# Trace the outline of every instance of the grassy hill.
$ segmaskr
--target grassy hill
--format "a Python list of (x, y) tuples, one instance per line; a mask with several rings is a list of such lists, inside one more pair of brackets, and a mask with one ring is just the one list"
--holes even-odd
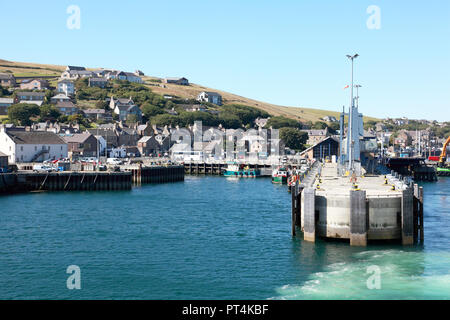
[[(320, 120), (325, 116), (333, 116), (339, 119), (339, 112), (317, 109), (281, 106), (254, 100), (230, 93), (196, 84), (192, 84), (189, 86), (182, 86), (171, 84), (165, 84), (162, 87), (159, 78), (146, 76), (144, 79), (153, 92), (163, 95), (167, 95), (176, 96), (182, 98), (194, 99), (201, 91), (214, 91), (220, 93), (223, 98), (224, 104), (242, 104), (254, 107), (265, 111), (274, 116), (282, 116), (304, 122), (309, 121), (315, 122)], [(38, 64), (34, 63), (16, 62), (8, 61), (0, 59), (0, 72), (5, 72), (12, 73), (17, 77), (28, 77), (51, 76), (56, 76), (52, 83), (56, 82), (56, 77), (58, 77), (65, 68), (65, 66)], [(379, 120), (371, 117), (364, 117), (364, 121), (375, 120)]]

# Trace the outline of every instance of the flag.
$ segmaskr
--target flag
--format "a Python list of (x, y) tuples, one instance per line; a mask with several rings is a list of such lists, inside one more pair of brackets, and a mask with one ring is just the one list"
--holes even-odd
[(351, 86), (347, 85), (343, 88), (345, 90), (346, 89), (350, 87)]

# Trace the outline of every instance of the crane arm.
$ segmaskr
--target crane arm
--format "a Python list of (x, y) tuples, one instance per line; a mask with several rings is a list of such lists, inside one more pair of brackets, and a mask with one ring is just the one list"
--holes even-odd
[(445, 162), (445, 161), (447, 154), (447, 147), (449, 146), (450, 142), (450, 136), (449, 136), (444, 144), (442, 152), (440, 156), (440, 161), (441, 163)]

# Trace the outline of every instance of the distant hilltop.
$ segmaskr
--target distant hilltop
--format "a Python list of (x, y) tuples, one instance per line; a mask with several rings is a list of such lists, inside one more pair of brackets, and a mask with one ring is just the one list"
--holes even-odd
[[(253, 107), (265, 111), (273, 116), (281, 116), (303, 122), (308, 122), (327, 121), (331, 119), (339, 119), (339, 112), (319, 109), (296, 107), (289, 107), (276, 105), (247, 98), (238, 95), (192, 83), (181, 75), (178, 79), (170, 75), (165, 79), (142, 74), (143, 73), (137, 69), (134, 73), (142, 78), (144, 84), (150, 87), (152, 92), (169, 97), (173, 96), (183, 99), (196, 99), (201, 92), (212, 92), (220, 94), (224, 104), (241, 104)], [(22, 62), (15, 62), (0, 59), (0, 73), (10, 73), (19, 78), (31, 77), (48, 79), (52, 77), (59, 78), (63, 72), (67, 70), (67, 66), (53, 65)], [(365, 116), (364, 121), (376, 121), (380, 119)], [(186, 80), (188, 85), (181, 85), (178, 81), (182, 81)], [(97, 68), (85, 68), (89, 71), (100, 70)]]

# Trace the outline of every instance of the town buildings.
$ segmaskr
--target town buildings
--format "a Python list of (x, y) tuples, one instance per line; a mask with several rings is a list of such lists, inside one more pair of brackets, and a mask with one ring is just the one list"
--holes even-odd
[(168, 77), (168, 78), (163, 79), (163, 82), (168, 84), (172, 84), (183, 85), (188, 86), (189, 84), (189, 80), (183, 77), (181, 78), (172, 77)]
[(8, 155), (8, 159), (11, 164), (22, 162), (41, 162), (45, 160), (63, 158), (67, 157), (68, 153), (67, 143), (60, 137), (54, 133), (46, 131), (23, 131), (7, 130), (2, 126), (0, 129), (0, 151)]
[(75, 106), (73, 102), (69, 101), (62, 101), (57, 102), (55, 107), (57, 108), (62, 115), (69, 116), (77, 114), (80, 112), (79, 108)]
[(45, 90), (49, 89), (50, 86), (48, 81), (47, 80), (35, 79), (24, 79), (20, 84), (20, 89), (27, 90)]
[(59, 80), (57, 86), (57, 92), (65, 94), (67, 96), (74, 96), (75, 92), (75, 86), (73, 81), (67, 80)]
[(197, 101), (202, 102), (206, 102), (221, 106), (222, 104), (222, 96), (219, 94), (215, 92), (204, 92), (206, 91), (202, 92), (197, 96)]
[(15, 87), (16, 85), (16, 80), (14, 76), (14, 75), (6, 73), (0, 73), (0, 85), (5, 88), (8, 87)]
[(14, 105), (14, 99), (10, 98), (0, 98), (0, 115), (7, 115), (8, 111), (8, 109), (13, 103)]
[(28, 92), (17, 92), (16, 94), (15, 103), (22, 103), (35, 104), (39, 106), (40, 106), (44, 103), (45, 97), (45, 93), (43, 92), (30, 92), (26, 91)]
[(136, 117), (135, 121), (141, 121), (142, 117), (142, 113), (140, 109), (134, 102), (131, 97), (128, 99), (121, 99), (123, 98), (116, 99), (112, 97), (111, 96), (110, 103), (110, 107), (113, 111), (113, 112), (119, 116), (119, 121), (127, 121), (130, 116), (133, 115)]
[(80, 157), (97, 157), (100, 153), (100, 144), (97, 138), (93, 135), (88, 132), (78, 134), (71, 134), (63, 136), (64, 141), (67, 143), (68, 149), (68, 156), (72, 159)]

